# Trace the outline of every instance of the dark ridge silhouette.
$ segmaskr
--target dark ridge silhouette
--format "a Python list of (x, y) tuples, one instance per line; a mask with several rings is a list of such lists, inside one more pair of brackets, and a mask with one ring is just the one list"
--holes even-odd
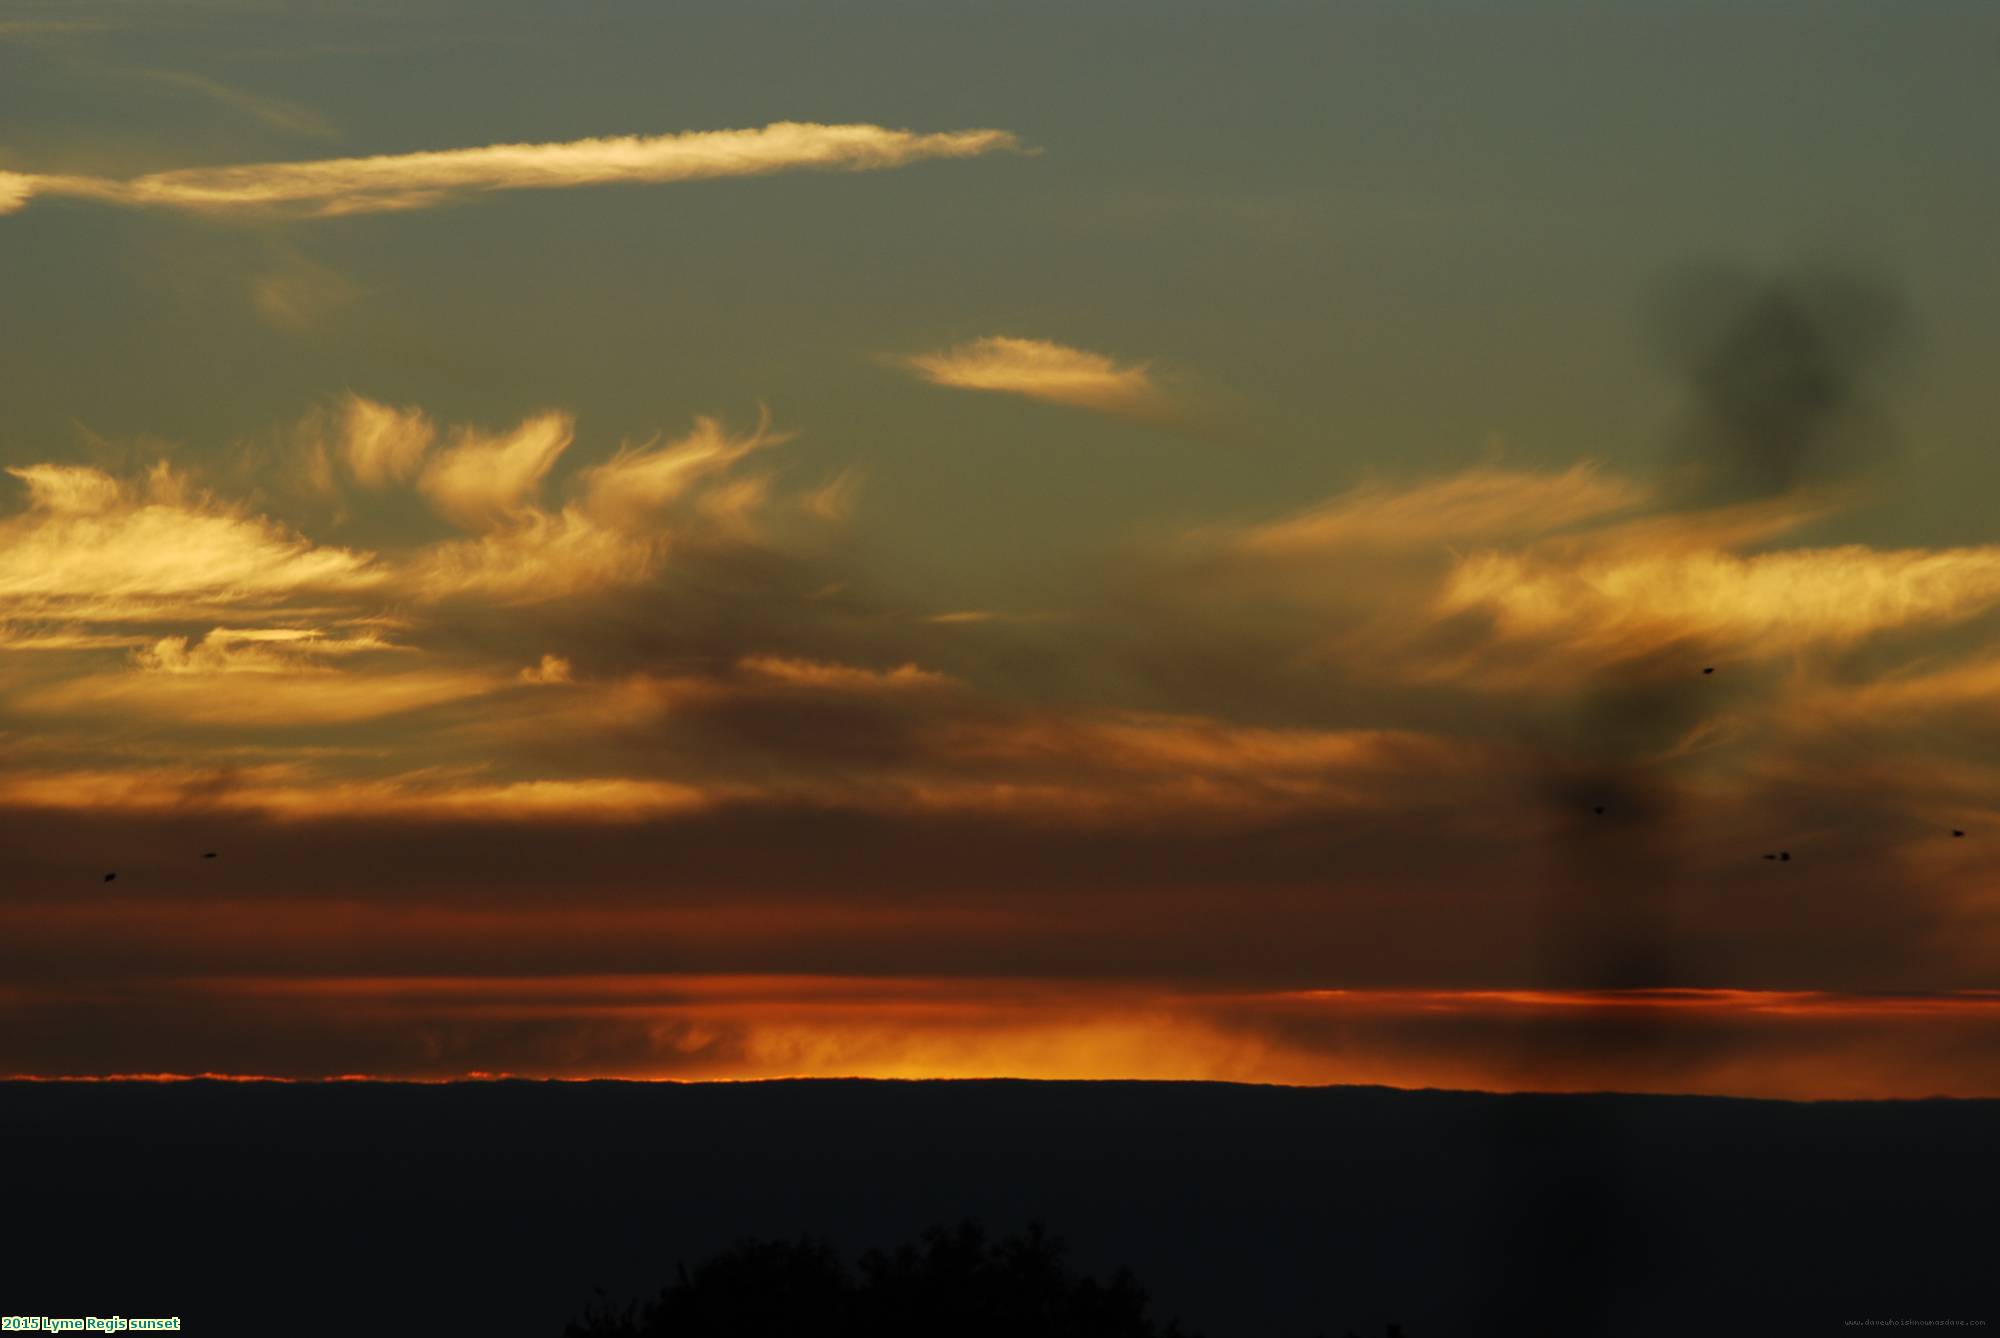
[(474, 1333), (555, 1337), (586, 1308), (596, 1284), (622, 1307), (743, 1239), (830, 1240), (846, 1261), (934, 1222), (1049, 1223), (1069, 1241), (1072, 1272), (1104, 1280), (1127, 1264), (1165, 1318), (1214, 1338), (1379, 1338), (1392, 1315), (1418, 1337), (1683, 1338), (1690, 1334), (1841, 1334), (1843, 1320), (1873, 1316), (1992, 1317), (1991, 1205), (2000, 1197), (2000, 1159), (1990, 1155), (2000, 1102), (1985, 1100), (1773, 1102), (1708, 1098), (1263, 1087), (1213, 1083), (803, 1080), (744, 1084), (0, 1082), (0, 1165), (22, 1217), (3, 1270), (11, 1307), (51, 1315), (178, 1313), (188, 1334), (268, 1334), (281, 1311), (286, 1335)]
[(642, 1309), (634, 1303), (618, 1314), (601, 1301), (565, 1329), (566, 1338), (902, 1338), (950, 1334), (963, 1338), (1198, 1338), (1170, 1320), (1163, 1329), (1148, 1317), (1149, 1297), (1122, 1267), (1107, 1284), (1071, 1273), (1064, 1259), (1065, 1245), (1035, 1222), (1022, 1234), (989, 1243), (982, 1226), (968, 1219), (955, 1228), (933, 1227), (915, 1244), (866, 1251), (851, 1271), (831, 1242), (802, 1236), (798, 1241), (747, 1239), (689, 1271), (682, 1263), (675, 1281)]

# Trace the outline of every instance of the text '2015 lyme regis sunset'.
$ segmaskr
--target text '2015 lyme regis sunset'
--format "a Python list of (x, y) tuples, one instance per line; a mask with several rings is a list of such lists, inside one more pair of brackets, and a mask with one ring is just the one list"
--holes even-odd
[(94, 3), (0, 2), (0, 1074), (19, 1079), (460, 1080), (1065, 1079), (1825, 1100), (2000, 1097), (2000, 466), (1992, 425), (2000, 179), (1991, 169), (1993, 12), (1977, 7), (1467, 4), (939, 6)]

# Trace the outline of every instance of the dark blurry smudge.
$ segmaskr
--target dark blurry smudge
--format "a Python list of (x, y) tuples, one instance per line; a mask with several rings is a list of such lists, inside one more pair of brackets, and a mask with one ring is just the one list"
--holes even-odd
[[(1666, 492), (1690, 509), (1761, 500), (1866, 473), (1887, 451), (1887, 422), (1871, 397), (1874, 377), (1900, 337), (1901, 305), (1887, 287), (1836, 273), (1765, 279), (1713, 268), (1669, 286), (1660, 324), (1666, 352), (1688, 381), (1690, 405), (1676, 448), (1680, 475)], [(1609, 666), (1584, 687), (1573, 719), (1574, 733), (1554, 748), (1543, 792), (1562, 812), (1541, 936), (1543, 985), (1592, 989), (1672, 988), (1686, 984), (1674, 950), (1676, 911), (1689, 869), (1676, 819), (1675, 746), (1723, 708), (1728, 687), (1705, 669), (1729, 649), (1687, 644)], [(1643, 1152), (1612, 1105), (1576, 1108), (1564, 1167), (1524, 1166), (1502, 1171), (1494, 1190), (1520, 1214), (1522, 1308), (1559, 1294), (1573, 1301), (1572, 1314), (1541, 1317), (1557, 1331), (1602, 1331), (1641, 1262), (1686, 1224), (1642, 1221), (1630, 1209)], [(1586, 1068), (1608, 1072), (1655, 1058), (1672, 1043), (1658, 1015), (1640, 1011), (1578, 1040)], [(1495, 1128), (1500, 1145), (1512, 1145), (1518, 1130)], [(1516, 1062), (1534, 1062), (1528, 1046)]]
[(1683, 483), (1689, 502), (1706, 505), (1770, 498), (1807, 484), (1828, 482), (1865, 472), (1885, 456), (1891, 443), (1886, 418), (1873, 395), (1877, 377), (1902, 340), (1905, 324), (1902, 301), (1883, 282), (1862, 277), (1827, 273), (1764, 280), (1721, 268), (1677, 279), (1661, 302), (1660, 339), (1668, 357), (1688, 380), (1691, 401), (1679, 448), (1693, 475)]

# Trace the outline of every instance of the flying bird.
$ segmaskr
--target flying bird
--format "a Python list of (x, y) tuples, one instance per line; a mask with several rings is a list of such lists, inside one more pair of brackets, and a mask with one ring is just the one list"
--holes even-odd
[(1709, 675), (1714, 673), (1714, 666), (1709, 666), (1703, 668), (1703, 675)]
[(1761, 857), (1767, 860), (1777, 860), (1779, 856), (1775, 853), (1766, 853)]
[(1952, 836), (1955, 838), (1961, 838), (1965, 836), (1965, 832), (1961, 829), (1952, 829)]
[(205, 852), (202, 857), (205, 859), (212, 859), (217, 857), (219, 852), (211, 851), (209, 852)]
[(1784, 851), (1779, 853), (1779, 859), (1782, 861), (1789, 861), (1791, 858), (1788, 851)]
[(113, 881), (118, 875), (114, 872), (108, 872), (103, 876), (103, 881), (107, 883)]
[(1606, 812), (1605, 807), (1601, 805), (1593, 806), (1593, 813), (1601, 816)]

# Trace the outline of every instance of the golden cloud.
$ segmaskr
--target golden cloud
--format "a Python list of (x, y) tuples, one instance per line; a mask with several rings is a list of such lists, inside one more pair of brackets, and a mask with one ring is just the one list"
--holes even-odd
[(36, 196), (66, 196), (130, 207), (157, 207), (216, 214), (250, 211), (284, 211), (317, 217), (434, 207), (472, 194), (514, 189), (559, 189), (624, 182), (653, 183), (766, 174), (795, 169), (882, 170), (925, 159), (969, 157), (1021, 147), (1014, 134), (991, 129), (922, 134), (870, 125), (779, 122), (761, 128), (598, 138), (556, 143), (512, 144), (365, 157), (164, 171), (125, 180), (76, 175), (46, 175), (0, 172), (0, 213), (21, 209)]
[(884, 672), (848, 665), (773, 656), (750, 656), (739, 660), (739, 668), (755, 680), (791, 687), (840, 692), (878, 693), (937, 688), (955, 685), (957, 681), (946, 675), (922, 669), (912, 662)]
[(495, 437), (464, 428), (450, 445), (432, 456), (416, 485), (439, 514), (463, 529), (480, 533), (533, 514), (541, 482), (574, 438), (574, 418), (553, 411), (528, 418), (510, 433)]
[(569, 659), (552, 654), (544, 654), (537, 665), (523, 668), (519, 676), (523, 682), (541, 685), (566, 684), (573, 682), (573, 670)]
[(772, 431), (767, 412), (754, 430), (741, 436), (730, 433), (717, 419), (698, 415), (689, 434), (663, 445), (657, 438), (639, 447), (623, 446), (611, 460), (583, 471), (580, 481), (583, 510), (595, 521), (616, 528), (637, 530), (653, 523), (667, 507), (683, 498), (705, 480), (725, 472), (753, 452), (792, 440), (792, 434)]
[(1400, 489), (1373, 482), (1284, 519), (1250, 526), (1231, 536), (1244, 552), (1268, 556), (1307, 555), (1353, 548), (1414, 547), (1497, 540), (1546, 533), (1634, 507), (1646, 501), (1649, 492), (1635, 482), (1603, 474), (1593, 463), (1582, 462), (1559, 474), (1483, 468), (1468, 470), (1454, 476)]
[[(612, 459), (576, 474), (573, 500), (552, 512), (534, 501), (542, 479), (572, 438), (573, 422), (564, 415), (544, 415), (499, 438), (463, 434), (457, 445), (435, 455), (418, 483), (438, 510), (464, 527), (482, 531), (475, 539), (434, 544), (412, 556), (406, 569), (413, 592), (434, 599), (473, 594), (508, 602), (532, 602), (649, 580), (674, 546), (691, 541), (759, 542), (765, 537), (758, 522), (774, 502), (768, 476), (730, 477), (730, 471), (752, 453), (792, 438), (771, 428), (767, 414), (750, 432), (735, 435), (715, 419), (699, 416), (689, 434), (669, 442), (622, 447)], [(796, 513), (817, 521), (834, 514), (810, 491)]]
[(1771, 654), (1819, 643), (1852, 643), (1884, 631), (1964, 620), (2000, 603), (2000, 546), (1939, 550), (1881, 550), (1851, 545), (1740, 556), (1722, 551), (1658, 552), (1619, 551), (1578, 556), (1488, 552), (1468, 556), (1454, 565), (1437, 600), (1438, 613), (1485, 612), (1502, 638), (1550, 644), (1595, 657), (1623, 658), (1694, 638)]
[(668, 543), (665, 535), (635, 535), (600, 525), (573, 506), (554, 513), (532, 510), (504, 528), (497, 528), (474, 539), (433, 544), (410, 556), (403, 568), (404, 585), (415, 595), (432, 601), (469, 596), (505, 603), (535, 603), (590, 591), (643, 583), (653, 575)]
[(356, 482), (373, 490), (414, 479), (437, 433), (429, 417), (415, 407), (398, 409), (349, 393), (342, 401), (337, 439), (339, 456)]
[(145, 638), (129, 634), (86, 631), (72, 625), (51, 625), (35, 623), (0, 623), (0, 650), (42, 650), (59, 651), (97, 649), (121, 649), (144, 645)]
[(443, 433), (426, 413), (348, 394), (329, 412), (310, 413), (298, 429), (281, 490), (318, 499), (339, 499), (342, 474), (369, 491), (412, 485), (438, 515), (471, 534), (381, 555), (318, 545), (269, 519), (220, 502), (163, 463), (134, 481), (95, 468), (43, 463), (7, 471), (27, 485), (27, 508), (0, 526), (0, 625), (49, 649), (55, 626), (87, 621), (196, 621), (245, 612), (318, 618), (364, 594), (437, 600), (470, 595), (512, 604), (637, 584), (653, 579), (670, 550), (687, 545), (755, 545), (773, 540), (779, 522), (836, 523), (846, 515), (857, 481), (847, 472), (820, 486), (779, 496), (772, 475), (734, 473), (747, 456), (791, 439), (763, 418), (742, 434), (704, 416), (681, 438), (623, 447), (609, 460), (576, 473), (568, 502), (553, 508), (540, 500), (545, 481), (574, 440), (575, 418), (552, 410), (498, 432), (462, 426)]
[(212, 655), (186, 651), (181, 638), (170, 638), (142, 656), (134, 671), (80, 676), (51, 687), (17, 693), (14, 700), (22, 709), (46, 715), (116, 713), (205, 725), (256, 727), (307, 727), (354, 723), (405, 713), (492, 692), (504, 682), (479, 672), (442, 670), (351, 673), (236, 651)]
[(388, 575), (371, 554), (318, 546), (267, 519), (239, 514), (196, 492), (162, 463), (134, 486), (93, 468), (45, 464), (7, 470), (28, 486), (28, 508), (0, 524), (0, 613), (10, 617), (97, 621), (136, 618), (201, 617), (232, 607), (280, 603), (306, 593), (348, 594), (380, 587)]
[(1105, 355), (1041, 340), (994, 335), (933, 353), (914, 355), (899, 360), (934, 385), (1004, 393), (1121, 416), (1149, 420), (1169, 415), (1172, 405), (1168, 395), (1155, 383), (1147, 365), (1121, 365)]
[(313, 628), (216, 628), (191, 646), (188, 637), (165, 637), (135, 652), (134, 663), (146, 671), (170, 673), (302, 673), (323, 669), (316, 658), (403, 649), (371, 633), (348, 637), (328, 637)]
[[(417, 772), (383, 779), (342, 781), (314, 778), (290, 763), (222, 770), (184, 767), (15, 772), (0, 776), (0, 807), (83, 811), (174, 812), (197, 808), (256, 814), (280, 820), (323, 821), (353, 818), (636, 822), (699, 811), (732, 796), (731, 791), (660, 780), (618, 777), (553, 778), (496, 783), (474, 780), (462, 771)], [(324, 717), (325, 724), (347, 720), (335, 708)]]

